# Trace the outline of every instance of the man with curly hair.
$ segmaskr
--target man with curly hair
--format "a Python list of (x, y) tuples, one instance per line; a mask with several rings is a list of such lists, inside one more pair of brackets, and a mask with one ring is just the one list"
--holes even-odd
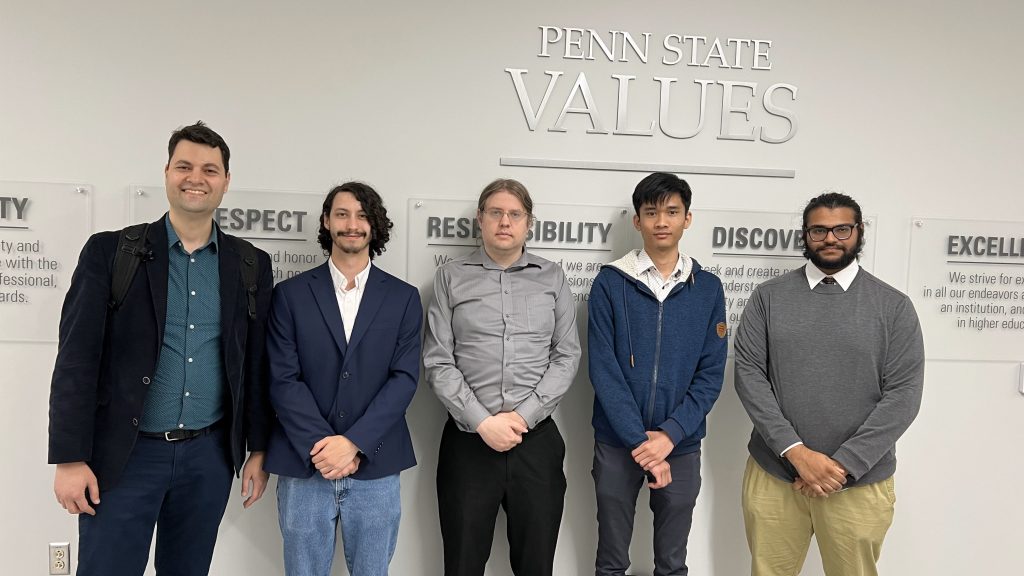
[(280, 283), (275, 290), (268, 330), (271, 402), (278, 416), (268, 449), (266, 469), (279, 475), (278, 490), (279, 519), (284, 545), (286, 575), (330, 575), (338, 524), (341, 529), (348, 572), (354, 576), (385, 576), (396, 546), (401, 511), (399, 473), (416, 464), (405, 413), (415, 393), (419, 375), (422, 310), (417, 289), (372, 265), (372, 259), (384, 252), (392, 226), (380, 196), (367, 184), (348, 182), (332, 189), (323, 203), (318, 240), (328, 259), (323, 265)]

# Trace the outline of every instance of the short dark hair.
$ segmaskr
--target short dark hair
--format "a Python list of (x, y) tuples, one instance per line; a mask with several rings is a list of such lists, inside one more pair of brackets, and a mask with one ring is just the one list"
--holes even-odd
[(836, 209), (841, 208), (849, 208), (853, 210), (855, 215), (855, 224), (859, 225), (862, 224), (862, 213), (861, 208), (857, 202), (851, 197), (845, 194), (837, 192), (825, 192), (810, 200), (804, 208), (802, 219), (802, 225), (805, 231), (807, 227), (809, 214), (814, 210), (818, 208)]
[(168, 146), (168, 164), (173, 156), (176, 147), (181, 140), (186, 140), (194, 143), (206, 145), (220, 150), (225, 173), (230, 173), (229, 167), (230, 151), (225, 141), (219, 134), (208, 127), (205, 123), (199, 120), (195, 124), (179, 128), (172, 133)]
[(636, 214), (640, 215), (640, 207), (646, 204), (658, 205), (664, 202), (672, 195), (679, 194), (688, 213), (690, 208), (692, 196), (691, 188), (686, 181), (673, 174), (662, 172), (656, 172), (647, 176), (637, 184), (632, 196), (632, 201)]
[(533, 202), (527, 189), (522, 183), (516, 180), (512, 179), (499, 178), (488, 184), (481, 192), (478, 198), (478, 211), (483, 212), (487, 200), (496, 193), (504, 191), (514, 196), (519, 199), (528, 215), (532, 216)]
[(371, 238), (369, 244), (370, 259), (380, 255), (386, 250), (385, 244), (390, 240), (390, 231), (394, 223), (389, 219), (381, 196), (369, 185), (355, 181), (344, 183), (331, 189), (324, 201), (321, 214), (317, 239), (326, 256), (330, 256), (333, 244), (333, 239), (323, 222), (325, 216), (329, 216), (335, 198), (339, 193), (347, 192), (353, 195), (360, 203), (363, 210), (366, 214), (371, 227)]

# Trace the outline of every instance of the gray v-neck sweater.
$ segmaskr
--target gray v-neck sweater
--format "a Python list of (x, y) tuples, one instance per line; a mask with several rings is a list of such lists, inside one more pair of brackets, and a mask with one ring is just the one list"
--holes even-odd
[(852, 479), (848, 486), (875, 482), (890, 477), (896, 468), (895, 444), (914, 419), (920, 407), (923, 385), (924, 361), (923, 340), (917, 316), (910, 298), (861, 269), (846, 292), (838, 284), (809, 287), (803, 267), (759, 285), (747, 303), (735, 339), (735, 384), (739, 396), (754, 425), (748, 448), (753, 458), (770, 474), (792, 482), (796, 471), (780, 453), (798, 441), (833, 458), (845, 467)]

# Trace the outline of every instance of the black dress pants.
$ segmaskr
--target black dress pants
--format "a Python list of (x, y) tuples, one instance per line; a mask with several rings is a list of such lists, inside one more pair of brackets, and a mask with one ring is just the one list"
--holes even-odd
[(524, 435), (522, 443), (506, 452), (494, 452), (476, 433), (461, 432), (450, 417), (442, 434), (437, 473), (437, 489), (446, 576), (482, 576), (492, 547), (494, 527), (499, 505), (506, 511), (511, 569), (518, 576), (551, 576), (566, 487), (562, 466), (566, 447), (554, 421), (548, 418)]

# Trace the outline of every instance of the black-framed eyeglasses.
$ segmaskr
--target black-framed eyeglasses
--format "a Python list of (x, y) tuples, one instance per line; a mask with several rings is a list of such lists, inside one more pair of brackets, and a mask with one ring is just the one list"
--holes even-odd
[(841, 224), (833, 227), (815, 226), (808, 227), (805, 229), (809, 239), (817, 242), (824, 241), (831, 231), (836, 240), (847, 240), (852, 236), (853, 232), (859, 226), (856, 224)]

